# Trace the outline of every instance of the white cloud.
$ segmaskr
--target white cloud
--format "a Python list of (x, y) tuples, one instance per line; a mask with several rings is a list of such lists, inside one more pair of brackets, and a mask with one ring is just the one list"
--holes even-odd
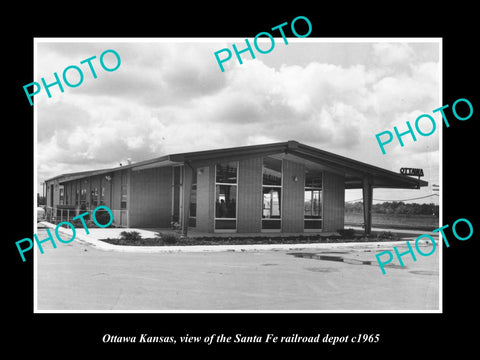
[(409, 44), (389, 43), (356, 45), (350, 54), (348, 44), (340, 44), (334, 59), (344, 53), (353, 59), (360, 50), (359, 63), (326, 62), (327, 54), (322, 54), (322, 62), (312, 60), (302, 66), (298, 56), (308, 53), (308, 48), (321, 49), (320, 45), (309, 43), (297, 53), (283, 49), (279, 67), (266, 65), (267, 56), (239, 64), (232, 63), (222, 74), (212, 53), (224, 46), (218, 43), (207, 44), (175, 43), (115, 43), (110, 44), (67, 44), (43, 45), (39, 57), (39, 73), (47, 73), (56, 67), (51, 63), (69, 65), (109, 48), (117, 50), (122, 57), (122, 65), (117, 71), (99, 75), (98, 79), (88, 79), (79, 87), (49, 99), (45, 97), (38, 102), (38, 150), (39, 178), (50, 177), (61, 173), (114, 166), (128, 158), (138, 161), (172, 153), (291, 140), (297, 140), (319, 148), (387, 168), (398, 165), (406, 155), (438, 151), (438, 137), (423, 138), (402, 148), (392, 144), (389, 155), (382, 155), (375, 139), (375, 133), (401, 126), (408, 120), (413, 123), (418, 114), (430, 112), (438, 106), (438, 62), (422, 53), (420, 58)]
[(409, 45), (405, 43), (377, 43), (373, 45), (373, 53), (376, 58), (377, 63), (381, 65), (388, 66), (399, 64), (402, 65), (407, 64), (414, 59), (415, 53)]

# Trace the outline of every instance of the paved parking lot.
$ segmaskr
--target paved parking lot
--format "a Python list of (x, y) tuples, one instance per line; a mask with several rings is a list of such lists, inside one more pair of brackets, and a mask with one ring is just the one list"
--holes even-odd
[[(58, 310), (150, 310), (154, 311), (173, 310), (439, 310), (439, 273), (438, 250), (431, 256), (418, 258), (416, 262), (405, 256), (406, 267), (395, 266), (386, 268), (387, 273), (383, 276), (377, 264), (366, 265), (363, 260), (368, 259), (375, 261), (376, 250), (371, 248), (274, 251), (186, 253), (130, 253), (99, 250), (85, 243), (74, 241), (69, 244), (58, 244), (57, 249), (45, 248), (45, 254), (37, 253), (37, 307), (39, 311)], [(47, 237), (45, 230), (38, 229), (39, 238)], [(346, 261), (336, 261), (342, 257)]]

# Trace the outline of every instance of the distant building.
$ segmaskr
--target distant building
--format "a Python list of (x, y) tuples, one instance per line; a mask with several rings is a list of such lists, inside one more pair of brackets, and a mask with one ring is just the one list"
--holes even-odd
[(335, 231), (344, 227), (344, 207), (345, 189), (363, 189), (365, 229), (368, 234), (371, 229), (372, 188), (390, 188), (415, 189), (429, 184), (424, 181), (331, 153), (293, 141), (277, 143), (175, 154), (113, 168), (66, 174), (46, 180), (47, 216), (65, 220), (83, 212), (95, 209), (99, 205), (107, 205), (114, 213), (114, 222), (117, 226), (155, 228), (169, 228), (177, 222), (185, 235), (189, 228), (199, 232), (211, 233), (218, 232), (256, 233), (265, 232), (282, 232), (287, 233)]

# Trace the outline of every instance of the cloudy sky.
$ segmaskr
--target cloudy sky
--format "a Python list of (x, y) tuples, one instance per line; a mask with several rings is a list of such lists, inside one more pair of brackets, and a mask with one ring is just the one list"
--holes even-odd
[[(226, 72), (221, 72), (213, 53), (234, 43), (242, 50), (245, 39), (234, 39), (111, 39), (94, 40), (90, 39), (37, 39), (35, 81), (54, 82), (54, 71), (60, 76), (67, 66), (76, 65), (84, 70), (84, 82), (76, 88), (65, 87), (62, 94), (57, 86), (51, 88), (51, 99), (43, 91), (34, 97), (37, 129), (37, 179), (39, 183), (58, 174), (117, 166), (128, 158), (135, 162), (174, 153), (293, 140), (331, 152), (398, 172), (401, 167), (418, 167), (424, 169), (426, 182), (439, 185), (439, 153), (440, 125), (434, 134), (428, 137), (417, 136), (417, 142), (404, 136), (405, 148), (395, 142), (386, 146), (387, 155), (382, 154), (374, 136), (383, 130), (406, 129), (405, 121), (413, 123), (418, 116), (425, 113), (433, 115), (439, 126), (442, 119), (431, 111), (441, 106), (441, 67), (440, 44), (434, 39), (361, 39), (288, 39), (289, 44), (285, 45), (282, 38), (276, 38), (275, 48), (268, 54), (256, 53), (256, 60), (247, 53), (242, 54), (244, 62), (241, 66), (234, 57), (224, 64)], [(421, 190), (374, 190), (374, 199), (397, 200), (432, 195), (430, 186)], [(121, 56), (121, 65), (115, 72), (105, 72), (99, 64), (100, 54), (109, 48), (114, 50)], [(79, 62), (95, 55), (93, 65), (98, 77), (94, 79), (87, 65)], [(346, 201), (361, 198), (360, 191), (346, 191)], [(111, 53), (104, 57), (107, 66), (113, 67), (117, 62)], [(438, 197), (432, 196), (417, 202), (438, 202)], [(67, 78), (73, 83), (77, 82), (74, 71), (70, 71)], [(431, 129), (427, 123), (420, 126), (426, 133)]]

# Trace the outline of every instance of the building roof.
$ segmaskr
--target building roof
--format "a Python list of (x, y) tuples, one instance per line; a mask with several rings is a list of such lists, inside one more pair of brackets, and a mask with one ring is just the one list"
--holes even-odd
[(362, 188), (363, 181), (366, 177), (374, 187), (389, 188), (417, 188), (428, 185), (428, 182), (355, 160), (335, 154), (294, 141), (267, 144), (237, 147), (181, 153), (173, 154), (113, 168), (65, 174), (51, 178), (45, 181), (56, 180), (61, 183), (91, 176), (109, 173), (127, 169), (138, 170), (175, 165), (189, 164), (193, 166), (201, 166), (212, 161), (220, 162), (237, 160), (254, 156), (263, 156), (279, 154), (284, 154), (288, 158), (303, 161), (309, 164), (318, 164), (329, 170), (345, 176), (345, 187), (349, 189)]

